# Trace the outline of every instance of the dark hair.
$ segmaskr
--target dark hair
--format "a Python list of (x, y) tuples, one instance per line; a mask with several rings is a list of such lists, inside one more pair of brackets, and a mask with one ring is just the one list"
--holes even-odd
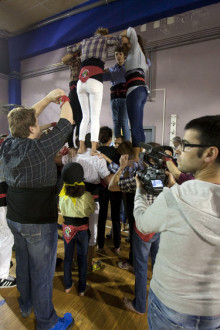
[[(220, 163), (220, 115), (216, 115), (212, 116), (206, 116), (194, 119), (187, 123), (185, 127), (185, 130), (192, 129), (197, 131), (198, 133), (198, 137), (200, 144), (208, 145), (217, 147), (219, 151), (218, 158), (217, 156), (216, 161), (219, 165)], [(201, 157), (204, 151), (204, 148), (200, 148), (198, 152), (198, 156)]]
[(111, 140), (112, 136), (112, 129), (106, 126), (104, 126), (100, 128), (99, 135), (99, 140), (101, 144), (104, 144), (108, 142), (110, 138)]
[(158, 143), (154, 142), (148, 142), (147, 144), (154, 148), (155, 147), (159, 147), (162, 146)]
[(80, 197), (85, 193), (86, 189), (87, 188), (83, 185), (71, 186), (67, 186), (66, 184), (65, 188), (65, 192), (67, 196), (74, 197)]
[(86, 148), (91, 148), (92, 147), (91, 140), (91, 133), (87, 133), (85, 137), (85, 144)]
[(121, 155), (128, 154), (129, 156), (133, 156), (134, 152), (132, 143), (129, 141), (123, 141), (119, 146), (117, 149), (117, 152)]
[(138, 41), (138, 42), (145, 57), (146, 60), (146, 55), (144, 47), (144, 42), (141, 36), (139, 35), (137, 35)]
[(173, 148), (171, 146), (165, 145), (163, 146), (164, 152), (167, 150), (169, 150), (172, 154), (173, 157)]
[(123, 45), (117, 45), (114, 50), (114, 52), (121, 52), (125, 55), (123, 56), (127, 56), (128, 52), (127, 49), (128, 48)]
[(114, 137), (116, 138), (114, 139), (118, 139), (119, 138), (123, 141), (124, 141), (124, 137), (122, 135), (118, 135)]

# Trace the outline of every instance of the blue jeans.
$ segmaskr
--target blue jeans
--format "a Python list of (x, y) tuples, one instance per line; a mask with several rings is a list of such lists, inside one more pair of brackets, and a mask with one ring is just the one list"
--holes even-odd
[(134, 229), (133, 234), (133, 262), (135, 274), (135, 298), (133, 301), (133, 306), (138, 312), (142, 313), (146, 313), (146, 304), (147, 282), (148, 258), (150, 254), (151, 256), (152, 270), (153, 268), (158, 250), (159, 249), (160, 235), (159, 233), (155, 234), (148, 242), (143, 241), (136, 232)]
[(127, 110), (130, 123), (132, 140), (132, 143), (134, 147), (139, 147), (139, 143), (141, 142), (145, 142), (145, 136), (143, 126), (143, 116), (144, 106), (147, 100), (147, 95), (148, 95), (146, 87), (142, 86), (139, 86), (132, 91), (128, 94), (126, 99), (127, 103)]
[(58, 235), (57, 228), (57, 223), (45, 224), (21, 224), (7, 219), (8, 224), (14, 236), (14, 240), (16, 253), (16, 271), (17, 287), (20, 293), (19, 304), (21, 311), (28, 312), (33, 307), (37, 322), (37, 329), (48, 329), (56, 323), (58, 319), (52, 303), (53, 283), (56, 262), (57, 242)]
[(126, 102), (126, 98), (119, 98), (115, 99), (112, 99), (111, 102), (112, 116), (113, 122), (114, 136), (116, 137), (121, 135), (121, 129), (123, 133), (124, 140), (130, 140), (130, 133), (128, 125), (128, 116)]
[(209, 316), (211, 317), (203, 316), (199, 316), (184, 314), (179, 313), (167, 307), (159, 300), (150, 288), (148, 299), (148, 315), (147, 313), (148, 318), (149, 330), (153, 330), (158, 329), (156, 330), (172, 329), (174, 330), (178, 329), (203, 330), (209, 330), (220, 329), (220, 316)]
[(84, 230), (82, 231), (78, 231), (74, 237), (68, 244), (66, 242), (64, 238), (65, 257), (64, 260), (64, 280), (65, 288), (68, 289), (72, 287), (72, 270), (71, 272), (74, 253), (75, 243), (76, 241), (77, 249), (77, 257), (78, 265), (79, 279), (78, 288), (79, 292), (84, 292), (86, 287), (87, 262), (87, 255), (88, 249), (89, 235), (88, 230)]

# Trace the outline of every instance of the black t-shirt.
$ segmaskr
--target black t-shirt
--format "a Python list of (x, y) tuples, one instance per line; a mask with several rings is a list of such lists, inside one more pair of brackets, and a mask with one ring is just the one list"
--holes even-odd
[(109, 146), (100, 146), (98, 149), (99, 151), (108, 157), (114, 162), (119, 165), (120, 154), (116, 151), (118, 150), (112, 146), (111, 147)]
[(39, 224), (52, 223), (57, 221), (58, 215), (56, 193), (56, 186), (50, 187), (34, 188), (17, 188), (9, 186), (7, 194), (7, 218), (15, 222), (26, 224)]

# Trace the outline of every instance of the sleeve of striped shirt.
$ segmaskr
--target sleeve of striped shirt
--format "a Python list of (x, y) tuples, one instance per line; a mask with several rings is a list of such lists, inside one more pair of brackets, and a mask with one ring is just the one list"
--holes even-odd
[(107, 44), (110, 46), (114, 46), (115, 44), (115, 46), (121, 42), (121, 38), (123, 37), (119, 36), (110, 36), (108, 37), (107, 38)]
[(68, 46), (67, 47), (67, 53), (73, 53), (81, 49), (81, 42), (80, 44), (76, 44)]
[(111, 162), (108, 166), (108, 168), (110, 172), (115, 174), (118, 170), (119, 169), (119, 165), (113, 162)]

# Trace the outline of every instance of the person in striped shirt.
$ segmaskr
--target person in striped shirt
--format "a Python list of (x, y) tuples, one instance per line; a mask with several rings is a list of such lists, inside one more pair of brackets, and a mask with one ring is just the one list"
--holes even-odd
[(91, 155), (96, 154), (96, 146), (98, 141), (99, 127), (99, 120), (103, 94), (103, 79), (104, 65), (106, 60), (109, 47), (114, 46), (120, 43), (121, 37), (119, 36), (112, 36), (108, 35), (108, 29), (99, 27), (93, 36), (67, 48), (68, 52), (73, 53), (77, 51), (81, 51), (81, 63), (82, 61), (81, 70), (79, 76), (79, 80), (77, 84), (77, 91), (82, 110), (83, 116), (80, 127), (79, 136), (80, 145), (78, 153), (84, 153), (86, 149), (85, 144), (85, 138), (90, 120), (91, 122), (91, 136), (92, 146)]

